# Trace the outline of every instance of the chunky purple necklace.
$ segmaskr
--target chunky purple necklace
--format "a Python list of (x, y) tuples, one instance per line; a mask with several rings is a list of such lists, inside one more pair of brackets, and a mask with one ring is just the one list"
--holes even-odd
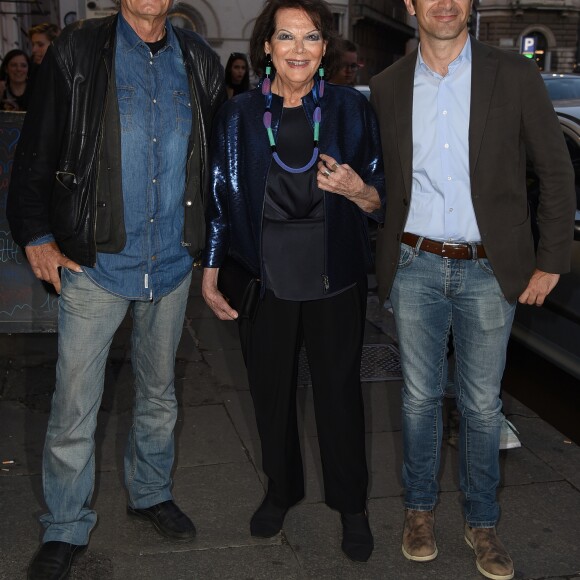
[(324, 70), (321, 65), (318, 72), (319, 80), (314, 82), (313, 93), (315, 108), (313, 114), (314, 135), (313, 150), (312, 156), (309, 162), (302, 167), (294, 168), (287, 165), (282, 161), (277, 152), (275, 140), (271, 125), (272, 121), (271, 106), (272, 101), (271, 80), (269, 76), (271, 72), (271, 65), (266, 65), (266, 76), (263, 81), (261, 89), (265, 99), (266, 105), (266, 109), (263, 116), (263, 122), (266, 129), (273, 158), (278, 165), (285, 170), (291, 173), (302, 173), (307, 171), (317, 162), (319, 155), (319, 150), (318, 146), (319, 138), (319, 132), (321, 120), (321, 110), (319, 104), (319, 99), (323, 97), (324, 91)]

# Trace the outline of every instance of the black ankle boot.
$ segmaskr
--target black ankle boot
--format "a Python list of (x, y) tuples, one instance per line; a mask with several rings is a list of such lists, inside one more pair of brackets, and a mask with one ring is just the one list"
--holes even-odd
[(374, 540), (370, 528), (366, 512), (362, 512), (357, 514), (351, 514), (341, 513), (341, 519), (343, 530), (342, 550), (349, 559), (358, 562), (366, 562), (372, 554), (374, 547)]
[(256, 537), (269, 538), (274, 536), (280, 532), (282, 528), (284, 519), (287, 512), (288, 508), (278, 506), (266, 495), (262, 503), (251, 518), (250, 525), (251, 535)]

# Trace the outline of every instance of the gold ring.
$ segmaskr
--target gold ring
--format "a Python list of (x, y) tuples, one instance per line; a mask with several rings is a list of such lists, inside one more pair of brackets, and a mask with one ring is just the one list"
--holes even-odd
[(333, 172), (337, 170), (339, 166), (336, 162), (332, 165), (332, 170)]
[(331, 172), (327, 169), (323, 169), (325, 170), (321, 173), (327, 177), (329, 177)]

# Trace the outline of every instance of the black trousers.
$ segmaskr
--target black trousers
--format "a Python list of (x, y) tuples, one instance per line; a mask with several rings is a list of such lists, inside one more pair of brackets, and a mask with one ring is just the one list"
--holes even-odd
[(282, 507), (290, 507), (304, 498), (304, 476), (297, 422), (297, 387), (298, 357), (302, 341), (305, 345), (312, 378), (314, 405), (324, 480), (325, 502), (332, 508), (344, 513), (359, 513), (366, 509), (368, 478), (365, 450), (364, 412), (360, 381), (360, 370), (366, 309), (366, 280), (334, 297), (318, 300), (299, 302), (278, 299), (270, 290), (260, 303), (254, 322), (240, 330), (262, 449), (263, 470), (269, 479), (268, 492), (273, 502)]

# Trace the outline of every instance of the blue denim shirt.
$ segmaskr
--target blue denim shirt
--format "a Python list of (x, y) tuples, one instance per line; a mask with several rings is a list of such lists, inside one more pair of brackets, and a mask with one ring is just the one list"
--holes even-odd
[(182, 243), (184, 214), (182, 204), (185, 189), (188, 142), (192, 121), (190, 97), (186, 71), (180, 46), (171, 26), (167, 21), (167, 45), (152, 57), (148, 45), (139, 38), (120, 14), (117, 29), (115, 61), (115, 77), (120, 116), (124, 216), (127, 240), (124, 250), (115, 254), (98, 253), (96, 267), (84, 269), (89, 278), (105, 290), (131, 300), (154, 300), (168, 294), (179, 285), (191, 270), (192, 258)]

